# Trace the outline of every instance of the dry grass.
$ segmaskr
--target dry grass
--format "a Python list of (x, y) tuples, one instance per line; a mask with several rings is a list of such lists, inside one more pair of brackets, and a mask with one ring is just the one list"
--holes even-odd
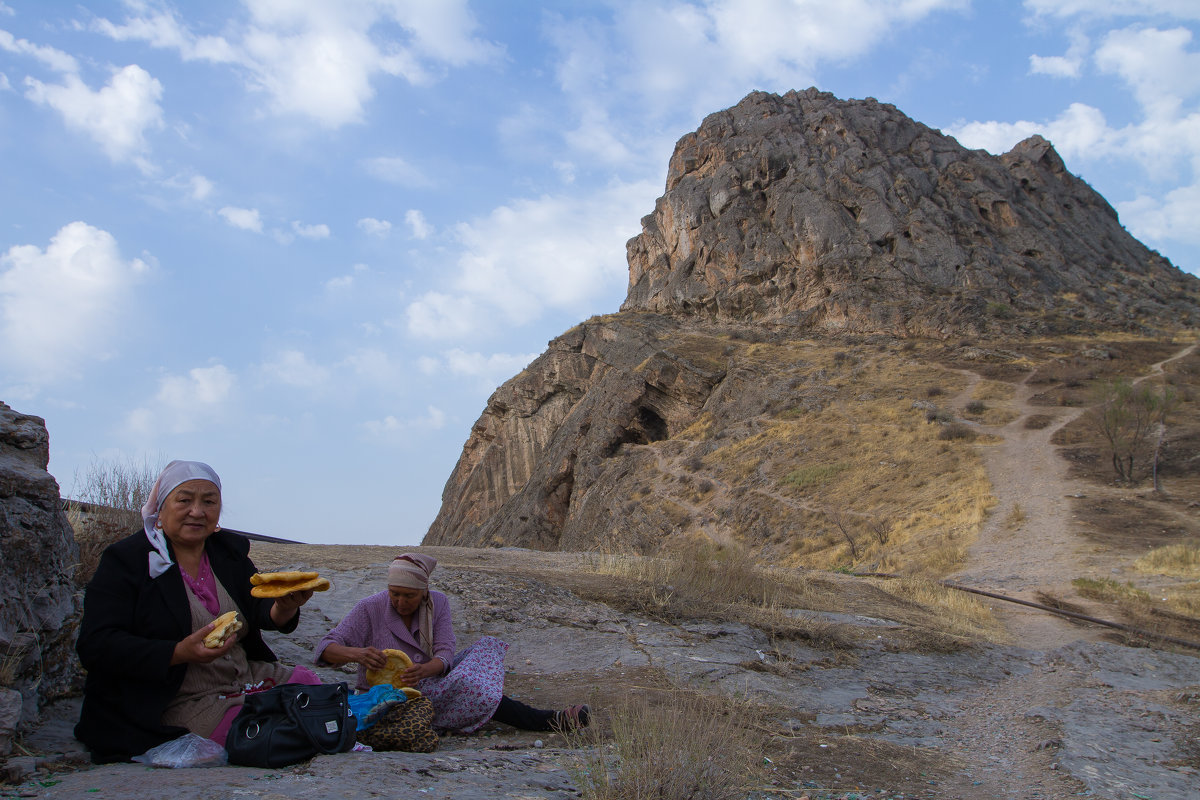
[[(873, 564), (882, 569), (937, 577), (958, 565), (993, 500), (984, 466), (970, 441), (938, 439), (944, 426), (926, 424), (923, 411), (912, 404), (928, 390), (957, 391), (966, 380), (957, 372), (902, 358), (864, 359), (852, 369), (836, 367), (833, 348), (810, 344), (785, 347), (756, 346), (755, 356), (778, 363), (804, 363), (791, 380), (802, 394), (810, 384), (823, 387), (827, 397), (798, 413), (783, 413), (765, 420), (749, 435), (716, 440), (722, 445), (708, 450), (703, 463), (716, 484), (739, 488), (754, 505), (754, 513), (733, 511), (727, 515), (735, 536), (762, 551), (764, 556), (783, 565), (827, 569)], [(838, 508), (852, 525), (853, 549), (820, 509)], [(883, 543), (870, 531), (870, 520), (886, 520), (890, 534)]]
[(1194, 642), (1200, 642), (1200, 583), (1190, 584), (1175, 590), (1171, 590), (1165, 595), (1152, 594), (1135, 586), (1131, 582), (1121, 583), (1107, 579), (1098, 580), (1082, 578), (1071, 581), (1081, 596), (1108, 603), (1116, 608), (1123, 622), (1146, 632), (1152, 637), (1156, 635), (1172, 637)]
[(972, 418), (990, 426), (1001, 426), (1015, 419), (1019, 414), (1010, 406), (1016, 391), (1012, 383), (993, 380), (981, 380), (972, 393), (972, 400), (965, 409)]
[(1155, 549), (1137, 559), (1133, 565), (1138, 571), (1175, 577), (1200, 579), (1200, 543), (1180, 543)]
[(666, 620), (710, 619), (742, 622), (783, 638), (805, 639), (831, 647), (846, 647), (834, 627), (816, 620), (788, 614), (789, 609), (813, 607), (815, 589), (794, 571), (762, 567), (756, 563), (748, 550), (737, 544), (717, 545), (710, 542), (698, 541), (679, 546), (659, 557), (645, 557), (621, 554), (590, 554), (582, 566), (594, 573), (620, 578), (620, 582), (608, 582), (604, 588), (593, 587), (584, 591), (589, 597), (628, 611)]
[(1005, 520), (1005, 527), (1011, 530), (1018, 530), (1023, 527), (1027, 519), (1025, 512), (1019, 502), (1014, 502), (1010, 508)]
[(576, 755), (566, 766), (585, 800), (740, 800), (756, 782), (755, 765), (761, 762), (759, 738), (745, 723), (759, 716), (747, 703), (733, 698), (678, 690), (668, 703), (651, 704), (628, 701), (611, 710), (610, 741), (603, 741), (596, 727), (574, 737)]
[(137, 512), (91, 506), (84, 512), (79, 504), (73, 502), (68, 509), (68, 519), (79, 547), (79, 562), (75, 565), (75, 585), (82, 587), (89, 581), (94, 573), (104, 549), (110, 544), (128, 535), (141, 527), (142, 519)]
[(1005, 641), (1004, 629), (987, 607), (977, 596), (922, 579), (903, 579), (881, 584), (880, 588), (903, 601), (914, 604), (931, 613), (935, 620), (932, 630), (945, 635), (970, 640), (981, 639), (994, 642)]
[(141, 526), (140, 509), (145, 502), (164, 463), (160, 456), (158, 461), (127, 459), (96, 460), (81, 474), (76, 472), (73, 489), (74, 499), (69, 505), (67, 515), (80, 550), (80, 562), (76, 565), (75, 580), (77, 585), (84, 586), (93, 575), (103, 550), (111, 543), (130, 534)]
[(1151, 603), (1151, 597), (1146, 591), (1137, 588), (1130, 582), (1122, 583), (1109, 579), (1078, 578), (1073, 580), (1072, 584), (1081, 596), (1100, 601), (1121, 604), (1147, 604)]

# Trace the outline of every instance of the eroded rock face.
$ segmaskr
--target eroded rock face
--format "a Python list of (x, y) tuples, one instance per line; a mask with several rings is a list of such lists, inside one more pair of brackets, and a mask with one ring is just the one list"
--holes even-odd
[(656, 315), (636, 314), (588, 321), (551, 342), (548, 351), (494, 393), (476, 424), (443, 494), (443, 506), (425, 538), (424, 544), (483, 546), (513, 545), (546, 549), (575, 549), (591, 538), (587, 512), (589, 495), (603, 473), (606, 460), (627, 443), (644, 444), (668, 438), (692, 423), (714, 387), (723, 376), (719, 363), (670, 352), (682, 330), (678, 322)]
[[(843, 101), (812, 89), (782, 96), (754, 92), (733, 108), (712, 115), (678, 143), (669, 167), (666, 192), (627, 247), (631, 280), (622, 313), (586, 322), (552, 342), (547, 352), (493, 394), (445, 488), (442, 507), (424, 544), (586, 549), (596, 546), (648, 550), (680, 526), (669, 505), (642, 503), (644, 475), (654, 472), (655, 449), (620, 447), (670, 438), (702, 418), (720, 432), (753, 424), (754, 417), (783, 400), (795, 404), (821, 403), (822, 383), (784, 376), (777, 366), (731, 362), (720, 353), (724, 326), (793, 337), (831, 333), (934, 337), (1137, 331), (1200, 325), (1200, 280), (1184, 273), (1126, 233), (1108, 202), (1067, 170), (1050, 144), (1035, 135), (999, 158), (972, 150), (875, 100)], [(748, 512), (743, 526), (786, 527), (769, 509)]]
[[(49, 457), (49, 438), (42, 418), (17, 413), (0, 401), (0, 554), (0, 682), (0, 686), (20, 693), (23, 703), (17, 730), (36, 723), (41, 702), (69, 693), (77, 679), (79, 666), (72, 649), (79, 604), (73, 579), (79, 549), (61, 506), (59, 486), (46, 469)], [(6, 740), (0, 730), (0, 744)]]
[(843, 101), (811, 89), (781, 96), (755, 92), (733, 108), (708, 116), (697, 131), (680, 139), (670, 163), (665, 193), (628, 247), (629, 293), (622, 309), (737, 320), (772, 318), (808, 329), (932, 336), (1119, 328), (1133, 330), (1167, 317), (1186, 325), (1197, 323), (1197, 282), (1126, 233), (1108, 202), (1067, 170), (1050, 143), (1034, 135), (1000, 158), (961, 147), (957, 141), (908, 118), (894, 107), (871, 100)]

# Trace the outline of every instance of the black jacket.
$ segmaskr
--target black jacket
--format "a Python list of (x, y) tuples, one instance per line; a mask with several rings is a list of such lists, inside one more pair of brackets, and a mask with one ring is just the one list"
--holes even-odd
[[(148, 554), (153, 550), (144, 532), (140, 531), (107, 547), (86, 590), (83, 613), (76, 650), (87, 673), (82, 710), (74, 735), (88, 747), (95, 763), (125, 761), (155, 746), (185, 734), (187, 729), (161, 724), (162, 713), (181, 687), (188, 665), (169, 665), (177, 643), (193, 632), (189, 602), (180, 569), (176, 563), (156, 579), (148, 576)], [(293, 631), (298, 623), (299, 613), (281, 629), (269, 617), (274, 600), (251, 597), (250, 576), (257, 571), (249, 556), (249, 541), (241, 535), (217, 530), (204, 544), (214, 573), (236, 603), (249, 630), (242, 643), (250, 660), (277, 661), (261, 637), (261, 630)]]

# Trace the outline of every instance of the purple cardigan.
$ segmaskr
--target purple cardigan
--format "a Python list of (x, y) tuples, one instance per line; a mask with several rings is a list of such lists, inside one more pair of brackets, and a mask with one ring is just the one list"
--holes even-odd
[[(442, 593), (430, 589), (429, 595), (433, 605), (433, 655), (428, 657), (420, 648), (418, 636), (408, 628), (390, 604), (387, 589), (358, 601), (347, 616), (319, 642), (315, 649), (314, 663), (321, 666), (331, 666), (321, 658), (327, 646), (332, 643), (350, 647), (375, 647), (381, 650), (391, 648), (402, 650), (416, 663), (428, 662), (433, 657), (441, 658), (447, 672), (453, 663), (456, 643), (448, 598)], [(366, 667), (359, 663), (356, 689), (363, 690), (368, 688), (366, 680)]]

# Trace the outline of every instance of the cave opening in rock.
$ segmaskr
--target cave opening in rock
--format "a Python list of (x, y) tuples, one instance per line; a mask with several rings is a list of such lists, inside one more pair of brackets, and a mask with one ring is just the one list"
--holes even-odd
[(641, 444), (646, 444), (667, 439), (669, 435), (667, 423), (657, 412), (647, 407), (640, 407), (637, 414), (635, 426), (632, 432), (639, 434), (632, 441)]
[(614, 456), (623, 444), (635, 444), (644, 445), (670, 438), (667, 422), (653, 409), (646, 407), (640, 407), (628, 427), (621, 431), (620, 435), (609, 443), (602, 453), (605, 458)]

